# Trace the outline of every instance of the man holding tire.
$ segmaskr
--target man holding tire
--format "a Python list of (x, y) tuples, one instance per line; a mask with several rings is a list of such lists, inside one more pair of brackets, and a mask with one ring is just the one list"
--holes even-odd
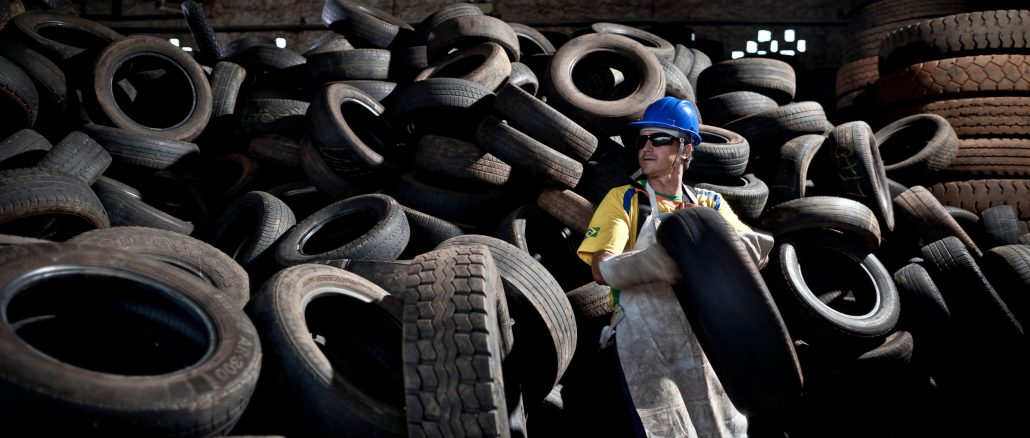
[[(630, 184), (612, 189), (597, 207), (578, 253), (579, 257), (590, 265), (596, 283), (612, 285), (612, 304), (616, 310), (611, 324), (602, 335), (602, 347), (618, 345), (611, 349), (617, 354), (623, 392), (629, 392), (634, 435), (706, 437), (747, 436), (747, 419), (733, 406), (702, 350), (670, 285), (683, 275), (712, 275), (717, 273), (682, 273), (656, 242), (656, 232), (663, 216), (681, 208), (700, 206), (715, 209), (738, 235), (753, 235), (752, 230), (740, 220), (717, 192), (687, 187), (682, 181), (685, 169), (689, 166), (694, 146), (701, 142), (696, 106), (688, 101), (665, 97), (651, 104), (638, 122), (629, 123), (636, 140), (629, 147), (636, 147), (642, 178)], [(762, 254), (761, 249), (751, 249), (753, 254)]]

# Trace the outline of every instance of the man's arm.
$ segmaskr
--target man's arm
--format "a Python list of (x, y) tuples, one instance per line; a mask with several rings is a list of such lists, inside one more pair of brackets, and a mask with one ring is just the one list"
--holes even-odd
[(600, 285), (607, 285), (607, 284), (600, 271), (600, 263), (609, 259), (615, 256), (615, 254), (606, 250), (601, 250), (594, 253), (591, 262), (591, 270), (594, 281)]

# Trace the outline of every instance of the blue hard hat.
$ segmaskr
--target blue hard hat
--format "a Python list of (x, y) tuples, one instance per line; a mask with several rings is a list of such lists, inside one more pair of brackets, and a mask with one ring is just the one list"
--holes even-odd
[(629, 126), (637, 130), (647, 127), (656, 127), (677, 130), (687, 132), (691, 137), (691, 144), (696, 145), (701, 144), (701, 138), (699, 132), (699, 125), (698, 112), (694, 104), (686, 100), (682, 100), (672, 97), (665, 97), (648, 106), (639, 122), (630, 122)]

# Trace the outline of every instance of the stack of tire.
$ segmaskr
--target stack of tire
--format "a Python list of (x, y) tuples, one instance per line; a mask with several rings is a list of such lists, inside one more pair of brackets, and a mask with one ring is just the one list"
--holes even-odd
[[(683, 269), (734, 269), (731, 281), (695, 275), (680, 290), (732, 398), (756, 420), (754, 429), (819, 434), (820, 418), (875, 425), (864, 414), (916, 428), (925, 422), (897, 420), (890, 403), (859, 410), (863, 401), (904, 403), (926, 393), (929, 374), (971, 391), (962, 367), (1018, 366), (1000, 353), (1014, 329), (982, 314), (1005, 315), (960, 251), (975, 253), (993, 284), (1027, 284), (1019, 269), (1024, 252), (1003, 231), (970, 236), (952, 213), (914, 186), (893, 204), (912, 226), (903, 235), (890, 231), (893, 219), (886, 175), (871, 128), (862, 121), (830, 127), (821, 108), (794, 100), (793, 70), (776, 60), (744, 59), (713, 65), (703, 53), (628, 26), (599, 22), (557, 48), (534, 28), (487, 16), (471, 3), (444, 6), (414, 26), (357, 1), (327, 0), (321, 12), (328, 34), (301, 54), (266, 38), (244, 37), (223, 45), (193, 0), (182, 5), (198, 49), (191, 57), (162, 39), (118, 34), (94, 22), (52, 10), (22, 12), (8, 21), (0, 40), (3, 119), (0, 123), (0, 295), (5, 319), (0, 325), (0, 417), (9, 431), (161, 436), (245, 434), (398, 436), (403, 435), (612, 435), (607, 419), (622, 414), (614, 369), (598, 350), (598, 334), (611, 315), (608, 289), (592, 282), (589, 267), (574, 255), (595, 206), (612, 187), (627, 183), (636, 166), (636, 151), (621, 146), (623, 127), (663, 94), (698, 101), (706, 124), (687, 179), (724, 193), (744, 219), (778, 238), (771, 261), (759, 272), (717, 215), (690, 208), (660, 230)], [(929, 372), (910, 363), (912, 342), (939, 342), (918, 360), (946, 366), (949, 335), (974, 343), (974, 336), (993, 336), (969, 360)], [(933, 292), (901, 294), (902, 285), (926, 289), (922, 280), (893, 280), (912, 257), (920, 257), (954, 313), (942, 315)], [(734, 183), (785, 181), (776, 202), (731, 200)], [(818, 407), (854, 376), (862, 376), (846, 413), (834, 417)], [(737, 305), (737, 319), (703, 311), (724, 299)], [(917, 316), (898, 312), (897, 303), (911, 298)], [(967, 302), (955, 286), (983, 292)], [(802, 367), (807, 397), (799, 401)], [(833, 269), (810, 269), (825, 258)]]
[[(747, 57), (719, 62), (702, 72), (698, 80), (699, 107), (704, 123), (701, 130), (702, 140), (685, 178), (699, 187), (714, 190), (724, 195), (742, 219), (753, 224), (766, 208), (787, 200), (803, 196), (806, 169), (791, 169), (800, 172), (801, 187), (789, 181), (799, 176), (788, 174), (789, 164), (800, 164), (792, 145), (799, 142), (825, 138), (832, 128), (821, 105), (817, 102), (794, 102), (796, 76), (793, 67), (787, 63), (776, 59)], [(786, 186), (793, 187), (789, 194)]]
[(883, 42), (878, 56), (881, 75), (876, 86), (876, 103), (886, 123), (915, 113), (942, 116), (958, 135), (958, 150), (953, 159), (940, 171), (921, 180), (904, 182), (925, 184), (944, 204), (965, 209), (980, 215), (988, 208), (1004, 204), (1017, 207), (1020, 230), (1027, 232), (1030, 212), (1022, 203), (1030, 193), (1029, 137), (1026, 122), (1029, 101), (1024, 97), (1030, 83), (1030, 75), (1024, 55), (1030, 42), (1030, 10), (993, 10), (952, 15), (920, 21), (889, 34)]
[[(980, 216), (986, 208), (1004, 204), (1019, 205), (1019, 200), (1026, 197), (1025, 128), (1025, 68), (1022, 57), (1026, 45), (1027, 12), (1019, 3), (1001, 0), (980, 2), (904, 0), (852, 2), (849, 30), (855, 38), (849, 39), (843, 51), (843, 64), (837, 75), (837, 107), (841, 120), (865, 120), (888, 137), (901, 127), (915, 123), (928, 126), (940, 120), (917, 122), (899, 119), (919, 114), (933, 114), (943, 117), (959, 137), (960, 146), (955, 156), (938, 158), (932, 169), (900, 182), (904, 185), (923, 184), (948, 206), (961, 208)], [(1027, 231), (1026, 221), (1030, 213), (1019, 208), (1020, 228)]]

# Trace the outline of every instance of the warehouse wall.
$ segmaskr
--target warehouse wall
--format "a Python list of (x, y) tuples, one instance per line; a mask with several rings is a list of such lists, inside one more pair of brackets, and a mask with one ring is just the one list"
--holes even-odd
[[(704, 50), (714, 61), (730, 58), (732, 51), (745, 51), (748, 40), (757, 43), (759, 50), (767, 49), (770, 42), (758, 42), (758, 31), (768, 30), (781, 49), (797, 49), (797, 41), (805, 40), (804, 51), (783, 59), (792, 63), (798, 73), (798, 99), (818, 100), (828, 109), (833, 109), (833, 78), (840, 63), (840, 51), (846, 35), (847, 0), (795, 0), (788, 2), (767, 0), (472, 0), (485, 12), (508, 21), (531, 25), (559, 39), (598, 21), (610, 21), (633, 25), (656, 33), (673, 41)], [(244, 35), (262, 35), (285, 38), (289, 47), (301, 52), (307, 49), (310, 43), (327, 32), (321, 21), (321, 11), (325, 0), (204, 0), (203, 5), (208, 16), (224, 43)], [(181, 15), (179, 3), (173, 0), (83, 0), (73, 2), (83, 15), (127, 34), (140, 33), (179, 38), (185, 46), (194, 44)], [(371, 4), (414, 24), (444, 5), (458, 2), (454, 0), (368, 0)], [(795, 42), (783, 41), (786, 30), (795, 30)]]

